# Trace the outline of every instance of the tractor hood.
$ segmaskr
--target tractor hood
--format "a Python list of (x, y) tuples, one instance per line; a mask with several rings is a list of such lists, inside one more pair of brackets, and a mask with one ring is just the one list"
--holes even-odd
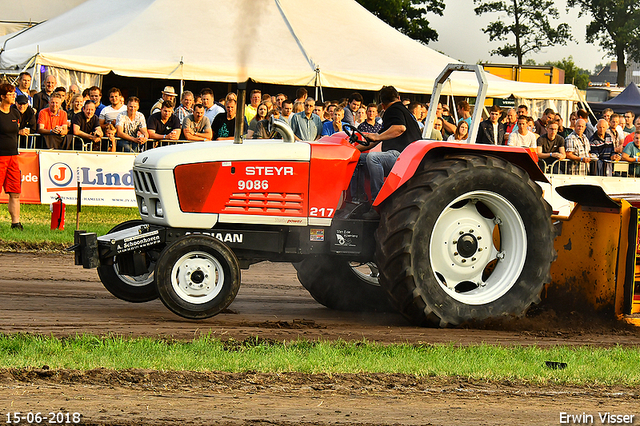
[(158, 170), (173, 170), (177, 165), (203, 162), (263, 160), (306, 161), (310, 161), (310, 145), (304, 142), (288, 143), (281, 140), (247, 140), (240, 144), (235, 144), (231, 141), (194, 142), (157, 148), (146, 151), (138, 155), (134, 162), (134, 167)]

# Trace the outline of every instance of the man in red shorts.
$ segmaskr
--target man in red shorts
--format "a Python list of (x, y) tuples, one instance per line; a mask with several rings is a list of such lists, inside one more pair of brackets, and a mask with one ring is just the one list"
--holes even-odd
[(8, 208), (12, 222), (11, 229), (23, 230), (23, 226), (20, 222), (20, 203), (19, 199), (21, 191), (21, 175), (18, 162), (18, 132), (19, 128), (20, 114), (18, 110), (11, 107), (15, 103), (16, 95), (15, 88), (9, 84), (0, 84), (0, 183), (9, 197)]

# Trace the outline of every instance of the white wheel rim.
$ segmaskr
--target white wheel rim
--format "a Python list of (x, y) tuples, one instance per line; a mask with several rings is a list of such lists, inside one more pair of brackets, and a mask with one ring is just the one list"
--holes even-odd
[(118, 265), (115, 261), (113, 265), (115, 272), (121, 280), (128, 285), (134, 287), (142, 287), (152, 283), (154, 279), (155, 262), (151, 262), (147, 272), (141, 275), (137, 276), (133, 276), (120, 274)]
[[(470, 305), (480, 305), (490, 303), (500, 298), (512, 288), (522, 272), (526, 258), (527, 248), (526, 231), (521, 216), (511, 202), (499, 194), (486, 191), (474, 191), (458, 197), (445, 208), (435, 223), (429, 247), (429, 253), (432, 269), (442, 289), (457, 301)], [(495, 270), (483, 281), (483, 273), (490, 263), (495, 263)], [(500, 251), (495, 246), (493, 236), (495, 226), (499, 229)], [(489, 213), (482, 205), (487, 207), (494, 217), (488, 220)], [(484, 212), (484, 216), (479, 212), (477, 206)]]
[(193, 251), (184, 255), (175, 262), (171, 272), (171, 283), (174, 291), (182, 300), (194, 304), (204, 304), (214, 299), (222, 290), (225, 277), (221, 263), (213, 256), (207, 252), (199, 251)]

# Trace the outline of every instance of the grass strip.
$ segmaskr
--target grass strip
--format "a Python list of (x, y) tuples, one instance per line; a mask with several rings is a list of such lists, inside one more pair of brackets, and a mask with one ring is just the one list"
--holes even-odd
[[(53, 337), (16, 334), (12, 335), (0, 335), (0, 368), (39, 368), (46, 365), (50, 368), (87, 370), (101, 367), (114, 370), (135, 369), (240, 372), (251, 371), (269, 373), (291, 372), (310, 373), (398, 373), (428, 376), (465, 377), (471, 379), (496, 381), (517, 380), (539, 385), (548, 384), (618, 386), (632, 387), (640, 385), (640, 350), (632, 348), (555, 347), (549, 348), (482, 345), (459, 347), (452, 345), (414, 345), (406, 344), (384, 345), (368, 341), (345, 342), (313, 342), (309, 341), (277, 342), (252, 338), (242, 342), (201, 337), (188, 342), (160, 340), (147, 338), (103, 337), (88, 335), (60, 339)], [(548, 369), (544, 361), (557, 361), (567, 363), (566, 369)]]
[[(76, 205), (66, 205), (66, 221), (64, 230), (50, 230), (51, 214), (49, 205), (23, 204), (21, 208), (21, 222), (25, 228), (22, 232), (10, 229), (11, 220), (5, 205), (0, 208), (0, 247), (19, 249), (23, 248), (47, 248), (60, 249), (71, 245), (73, 241), (73, 235), (76, 225)], [(140, 218), (137, 208), (106, 207), (102, 206), (83, 206), (79, 222), (80, 228), (91, 232), (95, 232), (99, 235), (104, 235), (117, 224), (129, 220)]]

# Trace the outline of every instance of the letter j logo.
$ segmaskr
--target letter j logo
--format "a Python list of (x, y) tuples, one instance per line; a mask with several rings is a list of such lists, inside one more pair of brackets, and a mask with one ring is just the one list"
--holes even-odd
[(59, 162), (52, 165), (49, 170), (49, 177), (52, 183), (57, 186), (62, 187), (66, 186), (72, 181), (73, 177), (73, 172), (70, 166), (64, 163)]

